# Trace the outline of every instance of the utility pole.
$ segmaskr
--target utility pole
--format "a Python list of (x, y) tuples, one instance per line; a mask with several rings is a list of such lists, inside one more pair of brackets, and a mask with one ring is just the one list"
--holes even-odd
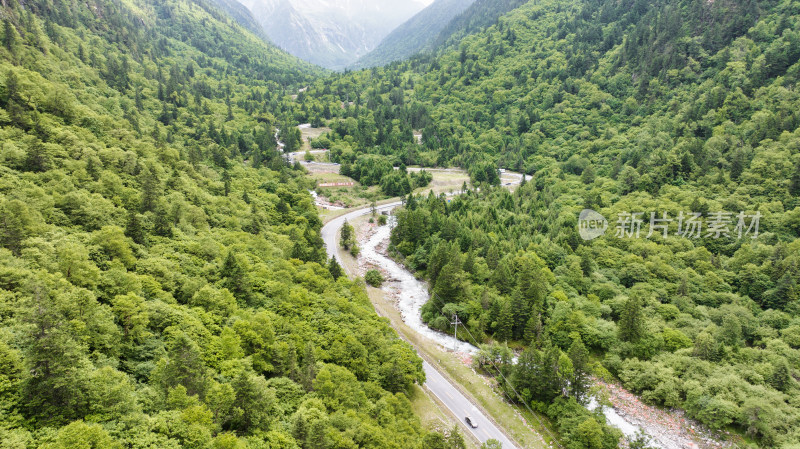
[(453, 315), (453, 322), (450, 324), (455, 326), (454, 337), (454, 352), (457, 351), (458, 340), (457, 337), (457, 329), (459, 324), (463, 324), (460, 320), (456, 312)]

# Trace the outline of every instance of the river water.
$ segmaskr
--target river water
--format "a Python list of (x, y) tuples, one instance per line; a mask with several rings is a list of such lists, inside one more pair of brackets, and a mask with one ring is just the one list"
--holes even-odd
[[(396, 304), (406, 325), (422, 336), (438, 344), (447, 350), (469, 355), (474, 355), (478, 352), (478, 348), (468, 343), (456, 339), (452, 336), (429, 328), (421, 319), (421, 308), (429, 299), (428, 288), (427, 284), (415, 278), (413, 274), (394, 260), (384, 254), (383, 250), (388, 244), (391, 231), (391, 226), (377, 227), (362, 246), (361, 256), (367, 264), (376, 266), (382, 269), (387, 278), (384, 289), (390, 291), (397, 300)], [(667, 438), (655, 432), (658, 437), (654, 437), (645, 429), (630, 421), (611, 407), (602, 407), (602, 412), (610, 425), (618, 428), (630, 439), (634, 438), (641, 429), (650, 437), (650, 447), (665, 449), (681, 449), (688, 446), (681, 444), (672, 444), (672, 438)], [(602, 406), (593, 398), (588, 407), (591, 411)]]
[(387, 288), (394, 290), (398, 299), (396, 305), (400, 312), (404, 322), (417, 333), (449, 350), (471, 354), (475, 354), (479, 351), (475, 346), (456, 339), (449, 335), (433, 330), (423, 323), (421, 316), (421, 308), (429, 299), (427, 284), (418, 280), (406, 269), (390, 258), (384, 255), (378, 248), (388, 242), (391, 230), (390, 226), (381, 226), (372, 234), (367, 242), (362, 248), (361, 255), (367, 263), (380, 267), (388, 277)]

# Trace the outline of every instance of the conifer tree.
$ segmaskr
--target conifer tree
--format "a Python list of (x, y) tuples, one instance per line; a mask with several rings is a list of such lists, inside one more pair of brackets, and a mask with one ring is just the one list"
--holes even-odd
[(625, 303), (620, 317), (619, 326), (619, 338), (623, 341), (635, 343), (639, 341), (644, 335), (644, 318), (642, 310), (642, 301), (639, 295), (634, 292)]
[(334, 280), (338, 280), (340, 277), (344, 276), (344, 272), (340, 264), (336, 260), (335, 258), (331, 258), (328, 264), (328, 270), (333, 278)]
[(222, 286), (228, 289), (237, 299), (240, 303), (247, 304), (250, 298), (250, 288), (246, 273), (237, 258), (233, 250), (229, 250), (220, 273), (223, 280)]
[(3, 40), (4, 47), (14, 56), (16, 55), (17, 35), (16, 30), (14, 26), (8, 18), (3, 20), (4, 37)]
[(146, 244), (146, 236), (139, 217), (137, 213), (133, 210), (129, 210), (128, 219), (126, 224), (125, 235), (130, 238), (136, 243), (142, 245)]
[(497, 328), (495, 334), (496, 339), (499, 341), (508, 341), (513, 337), (513, 333), (514, 316), (511, 301), (506, 301), (502, 304), (497, 321)]
[(794, 173), (791, 179), (789, 190), (790, 190), (790, 194), (796, 197), (800, 196), (800, 163), (800, 162), (796, 165)]
[(568, 354), (573, 366), (573, 375), (570, 381), (570, 395), (581, 403), (585, 403), (587, 396), (590, 372), (589, 367), (589, 353), (582, 341), (579, 333), (572, 334), (573, 341), (569, 349)]

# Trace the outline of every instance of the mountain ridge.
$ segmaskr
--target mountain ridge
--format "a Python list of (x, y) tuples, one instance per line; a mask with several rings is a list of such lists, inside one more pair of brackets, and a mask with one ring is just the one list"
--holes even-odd
[[(268, 44), (206, 0), (89, 0), (85, 1), (5, 0), (0, 14), (0, 305), (0, 447), (137, 449), (307, 447), (358, 447), (356, 441), (397, 442), (414, 449), (429, 447), (423, 440), (447, 438), (423, 428), (411, 405), (412, 389), (425, 378), (421, 360), (375, 312), (363, 286), (344, 277), (339, 266), (328, 262), (320, 234), (321, 220), (309, 191), (313, 186), (299, 165), (290, 165), (277, 147), (276, 129), (291, 130), (302, 113), (289, 96), (323, 71)], [(300, 136), (287, 132), (283, 143), (297, 145)]]
[(261, 37), (266, 38), (266, 35), (263, 29), (252, 14), (249, 9), (237, 0), (212, 0), (216, 5), (245, 28), (251, 32)]
[(374, 2), (363, 0), (355, 0), (345, 5), (323, 0), (300, 2), (293, 0), (246, 0), (243, 4), (248, 7), (271, 41), (284, 50), (303, 59), (330, 69), (342, 69), (375, 47), (386, 34), (424, 7), (416, 0), (404, 0), (400, 2), (385, 0)]
[(472, 5), (475, 0), (437, 0), (395, 29), (387, 36), (381, 42), (377, 47), (359, 59), (352, 67), (359, 68), (378, 66), (406, 58), (420, 52), (432, 50), (435, 40), (449, 23)]
[[(602, 417), (595, 421), (586, 409), (585, 370), (602, 373), (653, 405), (678, 408), (732, 443), (770, 448), (791, 448), (800, 443), (800, 405), (795, 400), (800, 389), (800, 187), (800, 10), (796, 1), (678, 0), (537, 0), (492, 20), (466, 20), (482, 29), (477, 33), (444, 37), (443, 50), (313, 83), (300, 102), (314, 115), (331, 114), (324, 144), (345, 175), (360, 176), (403, 166), (459, 166), (468, 171), (476, 188), (454, 199), (432, 196), (406, 197), (406, 210), (399, 212), (390, 250), (428, 282), (437, 299), (428, 302), (422, 312), (430, 327), (449, 333), (456, 331), (445, 315), (457, 314), (478, 341), (528, 345), (517, 365), (486, 362), (485, 372), (507, 369), (509, 382), (522, 396), (510, 398), (549, 415), (567, 447), (585, 447), (587, 425), (595, 429), (593, 447), (613, 448), (621, 445)], [(583, 210), (592, 209), (608, 219), (608, 233), (592, 241), (581, 235)], [(492, 186), (500, 183), (499, 167), (524, 172), (529, 178), (514, 194)], [(701, 236), (686, 235), (686, 214), (699, 214), (705, 230)], [(496, 361), (507, 347), (502, 343), (487, 348), (481, 357)], [(713, 233), (718, 216), (732, 217), (727, 235)], [(761, 231), (756, 239), (744, 231), (760, 216)]]
[(501, 17), (505, 14), (529, 2), (529, 0), (476, 0), (472, 5), (446, 25), (436, 38), (430, 45), (433, 48), (439, 48), (453, 45), (466, 36), (477, 32), (487, 27), (492, 25)]

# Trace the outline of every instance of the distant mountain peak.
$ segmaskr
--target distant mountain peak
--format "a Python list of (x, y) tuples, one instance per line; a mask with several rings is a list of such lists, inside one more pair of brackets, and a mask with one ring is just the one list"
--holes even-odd
[(271, 41), (288, 52), (306, 60), (331, 69), (342, 69), (376, 47), (387, 34), (425, 7), (432, 0), (240, 0), (250, 10)]

